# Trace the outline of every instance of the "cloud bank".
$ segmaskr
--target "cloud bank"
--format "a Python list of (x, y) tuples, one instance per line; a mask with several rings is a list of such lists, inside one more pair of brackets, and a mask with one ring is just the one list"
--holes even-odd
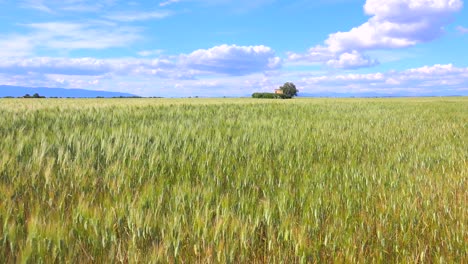
[(199, 75), (216, 74), (235, 76), (241, 76), (278, 69), (281, 65), (281, 60), (270, 47), (262, 46), (251, 46), (221, 45), (208, 49), (200, 49), (188, 54), (156, 59), (136, 59), (132, 58), (114, 59), (79, 58), (51, 58), (47, 57), (31, 58), (4, 58), (0, 63), (0, 73), (11, 74), (25, 74), (29, 73), (46, 74), (79, 75), (84, 75), (93, 76), (110, 74), (119, 75), (156, 75), (165, 78), (191, 78), (195, 74)]
[(376, 93), (413, 95), (428, 94), (460, 95), (468, 93), (468, 68), (462, 68), (449, 64), (442, 65), (437, 64), (432, 66), (426, 66), (400, 71), (389, 71), (384, 73), (356, 74), (342, 74), (304, 77), (298, 82), (302, 87), (306, 87), (309, 92), (328, 90), (347, 93), (355, 93), (372, 91)]
[(351, 95), (356, 93), (371, 92), (378, 94), (395, 95), (468, 95), (468, 68), (458, 67), (451, 64), (439, 64), (399, 71), (393, 71), (364, 74), (319, 74), (312, 72), (279, 72), (270, 75), (259, 72), (251, 72), (242, 76), (233, 74), (229, 75), (216, 71), (209, 73), (195, 70), (188, 68), (183, 70), (172, 61), (158, 60), (99, 60), (86, 58), (82, 59), (43, 59), (0, 63), (0, 83), (4, 84), (26, 86), (39, 86), (73, 88), (90, 88), (94, 87), (105, 90), (135, 93), (141, 95), (160, 95), (169, 94), (175, 96), (187, 95), (238, 96), (246, 96), (256, 91), (270, 91), (282, 84), (286, 80), (293, 80), (302, 93), (311, 94), (323, 92), (328, 93), (341, 93)]

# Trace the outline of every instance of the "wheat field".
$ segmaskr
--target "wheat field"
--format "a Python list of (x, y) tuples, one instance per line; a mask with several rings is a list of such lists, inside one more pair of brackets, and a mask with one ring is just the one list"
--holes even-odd
[(467, 263), (468, 233), (468, 97), (450, 98), (258, 100), (249, 98), (237, 99), (0, 99), (0, 263)]

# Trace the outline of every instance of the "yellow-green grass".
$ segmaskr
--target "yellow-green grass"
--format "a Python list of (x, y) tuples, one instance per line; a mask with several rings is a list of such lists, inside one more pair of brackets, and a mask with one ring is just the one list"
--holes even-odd
[(370, 263), (422, 263), (426, 262), (467, 263), (468, 233), (468, 185), (468, 97), (454, 98), (255, 100), (243, 99), (0, 99), (0, 263), (51, 263), (180, 262), (281, 263)]

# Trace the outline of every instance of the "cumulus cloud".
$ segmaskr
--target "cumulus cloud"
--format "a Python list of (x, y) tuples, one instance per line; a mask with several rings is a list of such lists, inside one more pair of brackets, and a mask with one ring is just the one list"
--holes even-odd
[(388, 48), (400, 48), (412, 46), (418, 43), (430, 41), (440, 36), (443, 32), (443, 27), (449, 23), (454, 13), (460, 11), (463, 5), (462, 0), (367, 0), (364, 9), (367, 14), (372, 16), (369, 21), (347, 32), (338, 32), (330, 35), (325, 42), (332, 52), (341, 52), (355, 50), (361, 50)]
[(356, 51), (349, 52), (351, 53), (346, 52), (339, 55), (338, 58), (330, 60), (326, 63), (329, 66), (336, 68), (352, 69), (355, 68), (368, 67), (373, 66), (379, 64), (378, 61), (367, 56), (361, 54)]
[(274, 70), (281, 66), (281, 59), (275, 56), (275, 52), (270, 47), (262, 46), (248, 46), (226, 45), (222, 45), (207, 49), (203, 49), (197, 50), (187, 55), (183, 55), (181, 58), (182, 63), (187, 67), (205, 72), (220, 73), (230, 75), (245, 75), (251, 73)]
[(287, 52), (287, 58), (288, 62), (298, 62), (321, 63), (329, 61), (337, 58), (337, 55), (331, 52), (327, 47), (321, 46), (317, 46), (309, 49), (307, 53), (304, 54), (302, 53)]
[[(454, 14), (462, 9), (463, 5), (462, 0), (367, 0), (364, 6), (364, 12), (372, 17), (363, 24), (354, 28), (349, 31), (330, 34), (324, 46), (318, 46), (311, 48), (307, 54), (289, 54), (289, 60), (309, 60), (330, 62), (330, 59), (322, 60), (334, 55), (335, 57), (328, 65), (342, 67), (343, 63), (338, 63), (342, 54), (352, 54), (356, 57), (365, 55), (358, 55), (368, 50), (383, 49), (392, 49), (409, 47), (421, 43), (432, 41), (441, 35), (444, 31), (444, 26), (451, 22)], [(362, 66), (371, 66), (376, 64), (368, 63), (363, 63)]]

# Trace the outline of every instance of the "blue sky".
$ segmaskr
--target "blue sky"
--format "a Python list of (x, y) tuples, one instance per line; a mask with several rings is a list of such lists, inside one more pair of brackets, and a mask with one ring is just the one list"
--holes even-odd
[(343, 93), (350, 94), (366, 92), (401, 95), (449, 94), (468, 95), (468, 13), (462, 0), (308, 0), (172, 0), (130, 1), (108, 0), (0, 0), (0, 85), (76, 88), (125, 92), (146, 96), (244, 96), (256, 91), (271, 91), (287, 81), (294, 82), (302, 93)]

